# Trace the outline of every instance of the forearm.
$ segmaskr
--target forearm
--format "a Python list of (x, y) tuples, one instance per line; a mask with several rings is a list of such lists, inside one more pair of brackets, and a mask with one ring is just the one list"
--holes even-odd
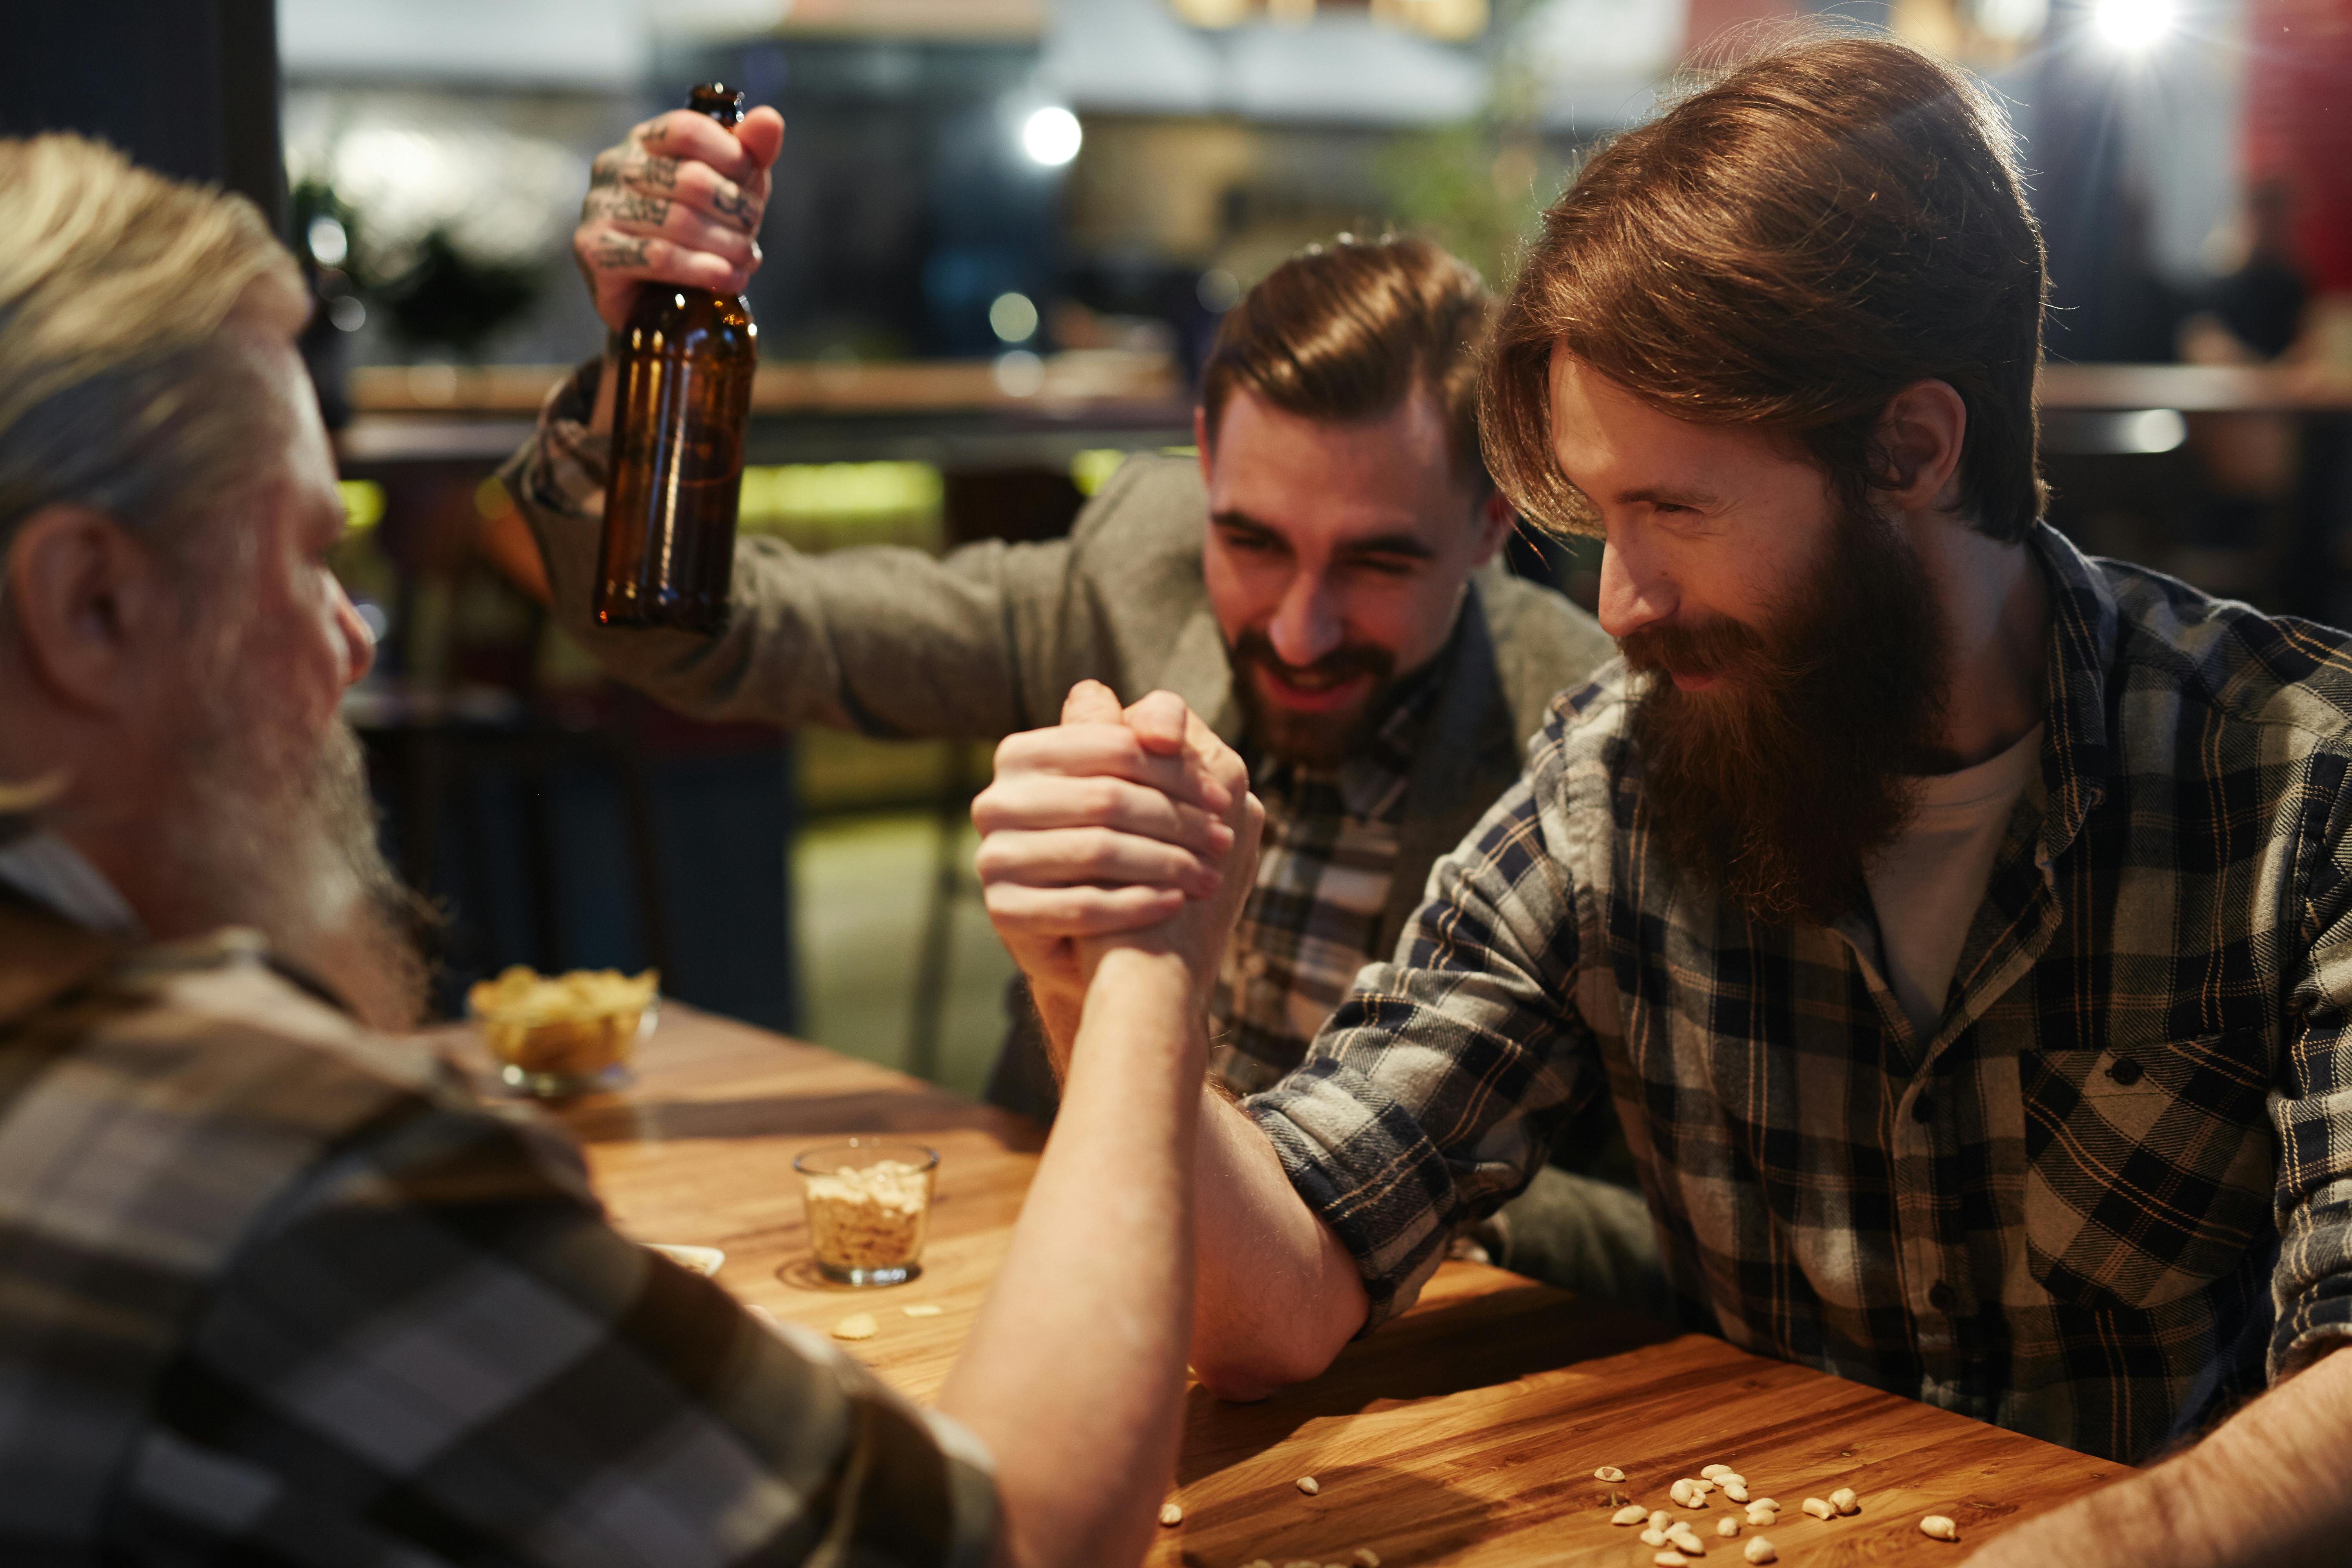
[(1022, 1564), (1116, 1565), (1139, 1559), (1173, 1468), (1192, 1293), (1192, 1154), (1198, 1129), (1197, 1083), (1206, 1053), (1181, 961), (1123, 950), (1104, 956), (1088, 995), (1058, 1117), (995, 1286), (939, 1404), (989, 1442), (996, 1457), (1013, 1560)]
[(1239, 1107), (1204, 1088), (1198, 1175), (1199, 1274), (1192, 1358), (1202, 1382), (1224, 1399), (1254, 1399), (1319, 1373), (1363, 1325), (1370, 1304), (1354, 1258), (1300, 1197), (1266, 1136)]
[(1969, 1559), (1969, 1568), (2036, 1568), (2053, 1563), (2129, 1563), (2136, 1568), (2226, 1568), (2230, 1565), (2337, 1559), (2352, 1533), (2352, 1499), (2338, 1476), (2341, 1456), (2352, 1448), (2352, 1354), (2330, 1355), (2247, 1406), (2189, 1452), (2021, 1526)]

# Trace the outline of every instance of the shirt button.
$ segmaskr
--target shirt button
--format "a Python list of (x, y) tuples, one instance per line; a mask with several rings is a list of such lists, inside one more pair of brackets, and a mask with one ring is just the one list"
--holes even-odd
[(1937, 1311), (1948, 1312), (1954, 1308), (1958, 1294), (1947, 1281), (1939, 1279), (1932, 1285), (1927, 1297), (1929, 1305)]
[(2144, 1069), (2141, 1064), (2132, 1058), (2123, 1057), (2115, 1061), (2107, 1070), (2107, 1076), (2117, 1084), (2127, 1087), (2137, 1082), (2144, 1076)]
[(1915, 1100), (1910, 1117), (1916, 1122), (1925, 1123), (1932, 1121), (1937, 1110), (1937, 1102), (1933, 1094), (1922, 1093)]

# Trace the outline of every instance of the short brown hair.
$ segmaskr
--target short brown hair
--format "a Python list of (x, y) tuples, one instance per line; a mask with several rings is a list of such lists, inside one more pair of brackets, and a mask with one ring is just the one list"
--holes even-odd
[(1381, 417), (1400, 406), (1416, 386), (1427, 385), (1444, 416), (1454, 470), (1482, 489), (1487, 483), (1478, 439), (1477, 385), (1479, 360), (1490, 327), (1495, 301), (1476, 270), (1426, 239), (1406, 236), (1360, 240), (1343, 235), (1331, 244), (1312, 246), (1277, 267), (1224, 315), (1202, 372), (1202, 405), (1210, 440), (1214, 439), (1223, 410), (1237, 388), (1247, 390), (1285, 412), (1320, 421), (1344, 423)]
[(1958, 473), (1960, 507), (1992, 538), (2023, 539), (2047, 500), (2037, 469), (2034, 395), (2045, 295), (2043, 245), (2021, 195), (2007, 125), (1985, 94), (1958, 72), (1906, 46), (1881, 38), (1813, 36), (1748, 60), (1598, 152), (1551, 208), (1501, 313), (1481, 402), (1488, 462), (1501, 489), (1525, 515), (1544, 525), (1590, 532), (1591, 507), (1558, 469), (1550, 425), (1549, 363), (1555, 345), (1663, 413), (1697, 423), (1747, 423), (1790, 436), (1853, 508), (1894, 483), (1874, 451), (1874, 427), (1894, 393), (1923, 378), (1947, 381), (1965, 402), (1969, 421)]

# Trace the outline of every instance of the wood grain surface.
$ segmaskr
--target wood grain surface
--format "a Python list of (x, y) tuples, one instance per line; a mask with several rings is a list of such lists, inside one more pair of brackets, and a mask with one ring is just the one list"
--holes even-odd
[[(1174, 1495), (1186, 1517), (1156, 1538), (1151, 1568), (1239, 1568), (1246, 1563), (1349, 1564), (1367, 1547), (1389, 1568), (1445, 1563), (1475, 1568), (1648, 1568), (1655, 1552), (1609, 1521), (1612, 1495), (1688, 1518), (1708, 1545), (1702, 1568), (1740, 1563), (1743, 1542), (1713, 1533), (1730, 1505), (1679, 1510), (1665, 1495), (1672, 1481), (1721, 1460), (1784, 1507), (1768, 1534), (1787, 1565), (1954, 1563), (2008, 1525), (2123, 1475), (2122, 1467), (1578, 1300), (1498, 1269), (1456, 1261), (1444, 1266), (1413, 1310), (1349, 1349), (1324, 1376), (1255, 1405), (1225, 1405), (1193, 1388)], [(740, 1299), (823, 1331), (851, 1312), (873, 1312), (881, 1331), (847, 1350), (909, 1397), (928, 1398), (943, 1380), (1005, 1248), (1041, 1141), (1031, 1124), (888, 1071), (672, 1004), (643, 1052), (635, 1087), (556, 1109), (581, 1141), (615, 1222), (639, 1240), (719, 1247), (728, 1256), (717, 1278)], [(852, 1132), (903, 1134), (941, 1153), (922, 1277), (897, 1289), (858, 1291), (829, 1286), (811, 1269), (793, 1155)], [(1825, 1522), (1802, 1514), (1801, 1501), (1843, 1486), (1861, 1495), (1861, 1514)], [(1924, 1538), (1916, 1521), (1934, 1511), (1960, 1522), (1960, 1546)], [(1614, 1489), (1591, 1478), (1603, 1464), (1629, 1478)], [(935, 1302), (941, 1316), (909, 1320), (903, 1307)], [(1320, 1488), (1309, 1498), (1295, 1483), (1310, 1474)]]

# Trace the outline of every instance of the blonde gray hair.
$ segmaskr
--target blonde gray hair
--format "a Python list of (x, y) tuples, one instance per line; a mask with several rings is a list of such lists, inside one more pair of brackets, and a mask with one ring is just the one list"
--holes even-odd
[(281, 400), (262, 395), (253, 350), (229, 329), (247, 321), (293, 336), (309, 305), (299, 268), (250, 201), (215, 188), (174, 181), (135, 166), (112, 148), (72, 135), (0, 141), (0, 552), (22, 521), (43, 506), (68, 502), (105, 511), (162, 549), (184, 544), (188, 526), (265, 477), (277, 443)]

